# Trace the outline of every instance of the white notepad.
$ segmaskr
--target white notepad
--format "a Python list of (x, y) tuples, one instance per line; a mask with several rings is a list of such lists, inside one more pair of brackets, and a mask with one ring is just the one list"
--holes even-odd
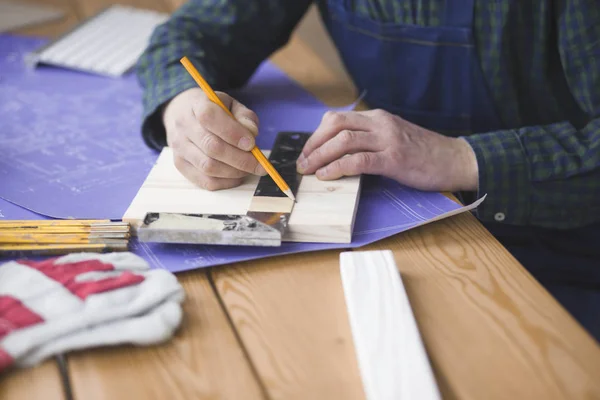
[(64, 14), (61, 10), (53, 7), (39, 5), (32, 3), (15, 0), (13, 1), (0, 1), (0, 33), (16, 29), (30, 26), (35, 24), (52, 21), (62, 18)]
[(157, 26), (167, 20), (168, 14), (142, 9), (118, 5), (114, 5), (87, 20), (65, 35), (32, 53), (28, 54), (27, 61), (30, 65), (36, 66), (41, 63), (108, 76), (117, 77), (122, 75), (132, 68), (146, 47), (153, 31)]

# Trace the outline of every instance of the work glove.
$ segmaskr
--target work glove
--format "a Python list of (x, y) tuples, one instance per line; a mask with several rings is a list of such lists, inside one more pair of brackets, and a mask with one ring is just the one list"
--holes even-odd
[(150, 345), (168, 340), (180, 324), (182, 317), (181, 304), (184, 298), (184, 291), (174, 275), (163, 269), (151, 269), (143, 259), (129, 252), (103, 254), (89, 253), (78, 253), (42, 261), (17, 260), (0, 264), (0, 372), (11, 367), (25, 367), (34, 365), (54, 355), (78, 349), (121, 344)]

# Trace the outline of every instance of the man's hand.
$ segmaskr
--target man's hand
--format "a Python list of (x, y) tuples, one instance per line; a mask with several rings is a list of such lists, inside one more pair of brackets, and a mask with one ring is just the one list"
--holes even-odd
[(265, 171), (250, 152), (255, 143), (255, 137), (258, 133), (258, 118), (256, 114), (225, 93), (216, 92), (224, 105), (230, 109), (236, 120), (234, 120), (216, 104), (210, 101), (199, 87), (182, 92), (172, 99), (164, 109), (163, 118), (169, 147), (173, 149), (175, 167), (188, 179), (203, 188), (209, 190), (218, 190), (238, 186), (247, 174), (266, 175)]
[(316, 173), (318, 179), (329, 180), (361, 174), (373, 174), (386, 176), (408, 186), (422, 190), (443, 191), (472, 191), (478, 188), (478, 168), (475, 155), (468, 143), (461, 139), (446, 137), (413, 124), (397, 116), (382, 110), (373, 110), (364, 112), (327, 112), (320, 125), (307, 142), (298, 161), (298, 171), (304, 174)]

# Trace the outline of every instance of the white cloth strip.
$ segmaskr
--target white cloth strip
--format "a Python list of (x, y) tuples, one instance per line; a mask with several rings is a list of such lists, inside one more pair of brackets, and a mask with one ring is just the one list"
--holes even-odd
[(343, 252), (340, 256), (340, 271), (347, 309), (360, 372), (367, 400), (417, 399), (422, 400), (437, 400), (441, 398), (405, 289), (393, 258), (392, 251)]

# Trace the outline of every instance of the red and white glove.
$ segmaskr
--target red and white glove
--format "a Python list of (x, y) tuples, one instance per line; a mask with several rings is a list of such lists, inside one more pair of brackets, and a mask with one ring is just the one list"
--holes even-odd
[(182, 317), (181, 304), (184, 298), (184, 292), (173, 273), (160, 269), (151, 270), (143, 259), (129, 252), (104, 254), (78, 253), (38, 262), (22, 260), (7, 262), (0, 266), (0, 372), (10, 366), (23, 367), (34, 365), (56, 354), (78, 349), (127, 343), (145, 345), (163, 342), (170, 338), (180, 324)]

